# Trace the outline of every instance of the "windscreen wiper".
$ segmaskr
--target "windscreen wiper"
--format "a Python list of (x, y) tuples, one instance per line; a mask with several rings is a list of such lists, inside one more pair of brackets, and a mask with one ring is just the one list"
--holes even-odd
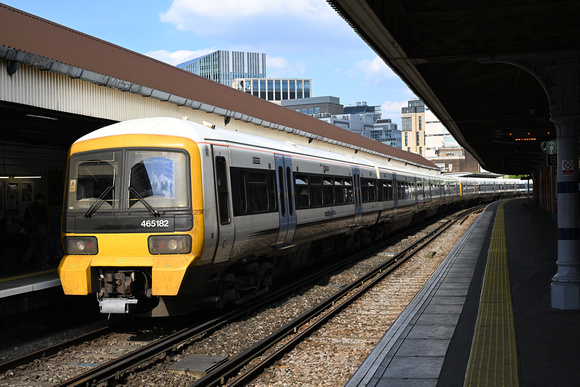
[(84, 215), (86, 218), (90, 218), (100, 207), (105, 200), (104, 198), (105, 198), (114, 187), (114, 185), (111, 185), (106, 188), (97, 199), (90, 207), (86, 212)]
[(134, 194), (141, 203), (148, 209), (151, 214), (157, 217), (161, 214), (149, 204), (134, 188), (130, 186), (129, 188), (128, 188), (130, 192)]

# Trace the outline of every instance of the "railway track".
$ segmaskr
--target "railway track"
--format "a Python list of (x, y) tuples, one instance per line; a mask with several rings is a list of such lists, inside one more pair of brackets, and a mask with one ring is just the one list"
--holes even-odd
[(316, 306), (312, 308), (264, 340), (252, 346), (236, 357), (217, 367), (194, 384), (194, 386), (210, 386), (223, 385), (228, 378), (241, 371), (243, 367), (264, 354), (267, 350), (285, 340), (283, 345), (276, 349), (256, 365), (251, 367), (233, 380), (227, 382), (227, 386), (246, 386), (266, 369), (321, 327), (358, 299), (403, 264), (416, 253), (459, 220), (466, 218), (464, 213), (452, 220), (446, 222), (382, 264), (343, 288), (339, 291)]
[[(369, 288), (369, 284), (377, 282), (411, 255), (411, 251), (416, 251), (435, 236), (430, 236), (414, 243), (411, 247), (389, 259), (379, 268), (375, 270), (378, 274), (370, 272), (330, 296), (321, 304), (311, 308), (276, 331), (260, 340), (254, 345), (242, 351), (216, 367), (205, 376), (196, 381), (196, 385), (218, 385), (229, 379), (236, 378), (231, 384), (238, 385), (245, 384), (311, 333), (315, 329), (338, 313), (365, 291), (361, 285), (366, 284), (365, 288)], [(93, 367), (88, 372), (69, 378), (57, 385), (94, 385), (107, 382), (122, 382), (145, 364), (163, 363), (172, 356), (180, 353), (181, 349), (201, 340), (217, 330), (267, 305), (272, 304), (273, 300), (285, 297), (298, 287), (304, 286), (327, 274), (317, 273), (306, 278), (300, 283), (272, 293), (260, 303), (254, 303), (251, 308), (245, 307), (232, 311), (213, 320), (177, 331), (160, 340), (150, 343), (104, 364)], [(55, 351), (61, 351), (66, 345), (61, 344), (55, 349), (47, 349), (29, 357), (0, 365), (0, 371), (20, 366), (40, 356), (54, 356)], [(277, 347), (282, 340), (289, 341), (283, 347), (270, 354), (242, 376), (236, 377), (240, 369), (259, 358), (272, 348)], [(359, 252), (353, 260), (372, 253), (385, 247), (381, 245)], [(289, 340), (288, 336), (298, 331), (303, 332)], [(329, 270), (337, 270), (341, 263)], [(77, 338), (76, 342), (83, 341), (83, 338)], [(444, 229), (439, 227), (439, 233)]]

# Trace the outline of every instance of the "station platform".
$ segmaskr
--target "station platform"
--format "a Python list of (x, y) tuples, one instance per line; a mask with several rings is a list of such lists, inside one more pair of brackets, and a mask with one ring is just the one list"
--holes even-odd
[(58, 260), (51, 260), (47, 268), (38, 268), (32, 267), (27, 269), (22, 267), (19, 263), (13, 263), (0, 267), (0, 299), (35, 292), (41, 291), (53, 288), (59, 288), (61, 284), (57, 271), (58, 264)]
[(346, 386), (570, 386), (578, 384), (577, 360), (574, 355), (580, 347), (580, 311), (566, 311), (551, 308), (550, 280), (557, 271), (557, 227), (550, 214), (543, 210), (530, 199), (513, 199), (490, 204), (457, 244), (433, 276), (400, 316), (349, 381)]

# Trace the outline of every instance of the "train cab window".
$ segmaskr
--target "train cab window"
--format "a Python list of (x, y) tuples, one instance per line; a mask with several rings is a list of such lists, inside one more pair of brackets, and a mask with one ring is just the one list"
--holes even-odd
[(215, 173), (217, 194), (218, 204), (218, 210), (219, 214), (220, 224), (230, 224), (229, 203), (229, 194), (227, 181), (227, 165), (226, 161), (224, 157), (218, 156), (215, 160)]
[(323, 180), (323, 202), (325, 206), (330, 206), (334, 205), (334, 188), (333, 179), (329, 177), (325, 177)]
[(156, 209), (161, 208), (187, 207), (189, 203), (188, 196), (188, 181), (186, 167), (188, 163), (186, 155), (182, 152), (162, 150), (132, 150), (127, 152), (127, 160), (130, 172), (128, 177), (129, 207), (137, 209), (151, 206)]
[(340, 178), (335, 178), (334, 181), (334, 195), (335, 203), (336, 205), (340, 205), (345, 203), (345, 193), (344, 180)]
[(297, 198), (296, 203), (297, 209), (301, 209), (308, 208), (310, 204), (309, 192), (308, 187), (308, 177), (301, 175), (295, 175), (295, 194)]
[(310, 194), (310, 207), (318, 207), (322, 206), (322, 178), (319, 176), (310, 176), (309, 186)]
[(89, 160), (82, 160), (82, 156), (75, 155), (71, 158), (68, 194), (68, 206), (69, 210), (80, 209), (87, 209), (97, 202), (105, 208), (118, 208), (118, 189), (114, 188), (119, 186), (117, 181), (118, 171), (118, 163), (119, 155), (115, 152), (107, 152), (99, 155), (91, 155)]

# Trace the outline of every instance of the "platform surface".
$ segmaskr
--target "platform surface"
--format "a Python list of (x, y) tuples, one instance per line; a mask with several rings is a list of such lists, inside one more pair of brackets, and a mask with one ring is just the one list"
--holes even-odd
[[(451, 252), (423, 289), (400, 316), (347, 384), (347, 386), (461, 386), (477, 385), (569, 386), (578, 384), (575, 355), (580, 345), (580, 312), (558, 310), (551, 307), (550, 289), (552, 276), (556, 273), (557, 243), (557, 229), (549, 214), (541, 209), (530, 199), (513, 199), (490, 204)], [(503, 230), (497, 229), (498, 213), (503, 219)]]

